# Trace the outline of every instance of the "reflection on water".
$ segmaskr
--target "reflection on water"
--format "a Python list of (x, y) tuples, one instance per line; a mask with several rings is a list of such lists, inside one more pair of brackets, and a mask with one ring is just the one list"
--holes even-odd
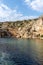
[(6, 38), (0, 38), (0, 65), (43, 65), (43, 40), (37, 39), (14, 39), (8, 38), (10, 39)]

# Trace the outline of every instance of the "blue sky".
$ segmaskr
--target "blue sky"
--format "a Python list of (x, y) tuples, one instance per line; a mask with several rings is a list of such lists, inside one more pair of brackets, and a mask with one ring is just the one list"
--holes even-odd
[(43, 14), (43, 0), (0, 0), (0, 21), (12, 21), (21, 20), (28, 19), (35, 18)]

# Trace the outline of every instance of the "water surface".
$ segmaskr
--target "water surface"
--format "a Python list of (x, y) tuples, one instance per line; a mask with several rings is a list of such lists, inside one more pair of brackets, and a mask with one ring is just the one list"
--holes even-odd
[(0, 65), (43, 65), (43, 40), (37, 39), (20, 39), (6, 38), (0, 38)]

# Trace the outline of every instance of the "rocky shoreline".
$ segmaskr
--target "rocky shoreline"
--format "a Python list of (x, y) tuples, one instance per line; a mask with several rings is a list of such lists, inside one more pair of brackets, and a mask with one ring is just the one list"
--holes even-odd
[(26, 39), (32, 38), (36, 38), (43, 39), (43, 16), (40, 17), (35, 19), (24, 20), (22, 21), (10, 22), (0, 22), (0, 38), (2, 38), (5, 37), (3, 38), (9, 37), (22, 38), (28, 38)]

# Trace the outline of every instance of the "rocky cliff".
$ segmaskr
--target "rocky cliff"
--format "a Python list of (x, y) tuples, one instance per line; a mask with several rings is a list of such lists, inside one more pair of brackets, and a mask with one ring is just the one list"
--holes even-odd
[(24, 20), (22, 21), (9, 22), (0, 22), (0, 37), (10, 37), (23, 38), (43, 38), (43, 16), (40, 17), (35, 19)]

